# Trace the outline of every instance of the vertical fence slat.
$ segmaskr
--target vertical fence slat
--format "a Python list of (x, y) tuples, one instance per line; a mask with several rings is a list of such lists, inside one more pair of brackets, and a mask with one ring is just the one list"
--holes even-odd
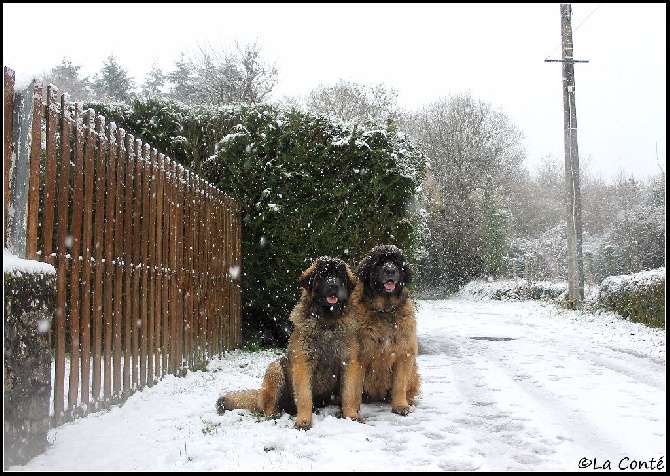
[(140, 321), (141, 343), (140, 378), (140, 386), (144, 387), (147, 382), (148, 346), (147, 338), (148, 332), (148, 295), (147, 291), (148, 279), (148, 269), (149, 265), (148, 258), (149, 213), (149, 196), (150, 188), (148, 182), (150, 180), (148, 164), (150, 160), (150, 148), (148, 144), (145, 144), (142, 150), (141, 161), (141, 166), (137, 170), (141, 169), (142, 181), (142, 188), (138, 190), (138, 194), (142, 196), (142, 208), (140, 225), (141, 234), (144, 238), (140, 240), (141, 244), (139, 267), (141, 272)]
[(234, 347), (232, 329), (233, 331), (233, 316), (231, 302), (231, 288), (233, 283), (231, 275), (232, 260), (231, 243), (230, 214), (224, 198), (221, 193), (219, 199), (222, 213), (223, 227), (223, 251), (225, 258), (223, 274), (224, 276), (224, 302), (226, 317), (226, 345), (225, 350), (229, 350)]
[(164, 233), (162, 245), (163, 249), (163, 296), (162, 303), (163, 307), (162, 311), (163, 323), (163, 339), (162, 370), (161, 375), (164, 376), (169, 372), (168, 359), (170, 348), (170, 341), (169, 336), (170, 328), (169, 324), (170, 308), (169, 303), (171, 295), (169, 287), (170, 281), (170, 238), (171, 240), (170, 225), (171, 204), (170, 183), (171, 177), (169, 172), (170, 162), (168, 158), (164, 156), (163, 167), (163, 211)]
[(123, 379), (123, 390), (126, 397), (129, 393), (132, 385), (131, 380), (132, 369), (136, 363), (132, 357), (132, 339), (135, 339), (131, 305), (132, 301), (132, 271), (134, 260), (132, 254), (132, 241), (133, 215), (131, 212), (134, 205), (134, 196), (135, 186), (134, 182), (135, 168), (137, 161), (133, 136), (129, 134), (126, 138), (127, 161), (126, 162), (126, 176), (124, 200), (124, 217), (125, 221), (123, 230), (124, 236), (124, 284), (124, 333), (123, 344), (124, 354)]
[(175, 263), (176, 267), (177, 291), (177, 341), (176, 339), (177, 346), (175, 355), (176, 359), (175, 365), (175, 371), (183, 366), (183, 362), (182, 357), (184, 353), (183, 349), (185, 320), (184, 317), (184, 279), (183, 266), (184, 246), (183, 241), (184, 221), (183, 216), (185, 192), (184, 186), (185, 182), (184, 169), (181, 165), (176, 164), (177, 184), (176, 194), (177, 198), (176, 221), (176, 256)]
[(82, 235), (84, 179), (83, 172), (83, 153), (82, 108), (80, 103), (75, 103), (73, 136), (74, 142), (73, 194), (72, 219), (70, 234), (70, 240), (71, 244), (70, 253), (70, 324), (70, 374), (68, 406), (69, 411), (73, 411), (78, 403), (80, 368), (80, 303), (81, 261), (80, 256)]
[(124, 297), (122, 291), (124, 268), (124, 256), (126, 248), (123, 238), (124, 189), (125, 179), (126, 153), (125, 141), (126, 131), (120, 127), (117, 132), (117, 152), (115, 210), (114, 259), (115, 265), (114, 282), (113, 280), (114, 292), (113, 337), (113, 395), (116, 402), (122, 391), (122, 341), (123, 303)]
[(135, 176), (133, 213), (133, 230), (132, 247), (133, 267), (132, 271), (133, 275), (132, 290), (132, 307), (133, 323), (132, 346), (133, 373), (132, 378), (133, 386), (141, 387), (140, 383), (141, 379), (140, 364), (141, 357), (139, 351), (140, 339), (138, 322), (140, 318), (140, 283), (141, 271), (138, 265), (140, 262), (140, 232), (141, 202), (140, 198), (143, 185), (143, 178), (141, 170), (142, 154), (141, 144), (135, 143), (135, 157), (136, 155), (134, 176)]
[(54, 418), (57, 423), (63, 418), (65, 390), (64, 384), (65, 374), (65, 324), (67, 308), (66, 294), (67, 290), (67, 270), (68, 228), (68, 208), (70, 183), (70, 149), (69, 145), (70, 133), (70, 126), (69, 105), (64, 95), (61, 99), (61, 147), (59, 156), (60, 164), (58, 203), (57, 245), (57, 288), (54, 338), (55, 336), (54, 403)]
[(200, 348), (201, 350), (201, 332), (199, 306), (199, 302), (201, 298), (200, 247), (200, 236), (201, 208), (202, 203), (201, 199), (200, 182), (194, 179), (194, 218), (193, 245), (194, 291), (193, 310), (194, 342), (194, 356), (196, 361), (201, 361)]
[(105, 120), (102, 116), (98, 116), (96, 122), (97, 139), (96, 170), (95, 182), (96, 186), (96, 211), (94, 219), (94, 228), (95, 278), (93, 308), (93, 361), (92, 394), (94, 401), (99, 402), (101, 394), (101, 375), (103, 312), (103, 273), (105, 269), (105, 252), (104, 239), (105, 221), (106, 161), (107, 146)]
[(108, 405), (112, 396), (112, 370), (111, 366), (114, 310), (113, 305), (114, 261), (114, 236), (115, 212), (116, 182), (116, 124), (112, 122), (107, 129), (107, 142), (108, 146), (107, 163), (107, 182), (106, 186), (107, 202), (106, 206), (105, 259), (105, 284), (104, 327), (103, 339), (104, 343), (104, 399)]
[(159, 153), (156, 159), (155, 175), (156, 179), (156, 257), (155, 261), (156, 273), (156, 308), (155, 331), (156, 347), (155, 364), (154, 366), (157, 378), (161, 378), (164, 374), (161, 363), (164, 350), (164, 344), (161, 331), (162, 327), (163, 309), (163, 288), (164, 284), (163, 279), (164, 274), (163, 251), (163, 229), (164, 225), (163, 216), (163, 179), (164, 175), (163, 154)]
[[(212, 186), (214, 208), (213, 209), (214, 225), (213, 230), (215, 242), (215, 252), (216, 257), (214, 273), (215, 273), (214, 288), (223, 289), (224, 285), (221, 278), (224, 258), (223, 251), (223, 247), (221, 246), (223, 227), (220, 219), (221, 215), (219, 207), (218, 196), (216, 189)], [(225, 348), (225, 342), (224, 333), (226, 332), (225, 323), (225, 310), (223, 307), (223, 292), (218, 292), (215, 297), (216, 303), (216, 317), (215, 321), (217, 336), (216, 342), (217, 346), (215, 354), (220, 355)]]
[(193, 364), (190, 354), (190, 316), (188, 311), (190, 296), (190, 285), (188, 265), (189, 253), (188, 244), (190, 216), (189, 199), (189, 176), (188, 171), (184, 169), (182, 172), (182, 236), (182, 258), (181, 262), (182, 290), (182, 312), (183, 318), (182, 333), (183, 337), (182, 342), (182, 363), (187, 369), (191, 369)]
[(207, 357), (207, 341), (209, 337), (207, 330), (207, 299), (208, 301), (207, 286), (208, 281), (207, 272), (207, 261), (208, 257), (206, 252), (207, 240), (207, 207), (208, 195), (206, 185), (202, 183), (200, 185), (200, 198), (201, 202), (200, 209), (199, 237), (200, 279), (199, 319), (200, 339), (201, 343), (200, 352), (201, 359), (205, 360)]
[(44, 250), (42, 259), (46, 262), (53, 265), (56, 263), (53, 254), (54, 221), (56, 190), (56, 178), (57, 130), (58, 118), (57, 91), (53, 85), (47, 86), (46, 125), (46, 143), (45, 166), (44, 203), (42, 233), (43, 231), (43, 244)]
[(179, 202), (181, 197), (179, 195), (179, 166), (174, 159), (171, 164), (171, 171), (173, 179), (172, 194), (171, 231), (172, 235), (171, 246), (171, 263), (172, 275), (171, 286), (172, 294), (170, 299), (172, 307), (171, 314), (171, 335), (175, 337), (171, 340), (171, 362), (170, 371), (173, 375), (177, 373), (179, 357), (180, 320), (179, 299), (179, 275), (178, 270), (179, 262), (178, 258), (179, 246), (179, 240), (178, 227), (182, 225), (179, 222)]
[(205, 321), (204, 325), (206, 334), (205, 344), (205, 359), (209, 359), (212, 354), (212, 347), (214, 336), (212, 332), (212, 314), (213, 297), (211, 293), (212, 286), (211, 279), (212, 281), (211, 266), (212, 259), (211, 248), (212, 244), (211, 237), (211, 195), (209, 185), (205, 184), (206, 197), (205, 204), (205, 219), (203, 232), (205, 240), (205, 261), (206, 265), (205, 270), (205, 293), (206, 298), (205, 305)]
[(152, 147), (149, 157), (150, 162), (148, 163), (149, 177), (149, 200), (148, 235), (147, 240), (149, 245), (148, 258), (147, 256), (148, 268), (147, 272), (149, 284), (148, 295), (149, 304), (147, 330), (148, 350), (147, 373), (147, 385), (153, 385), (156, 380), (155, 356), (156, 354), (156, 342), (157, 336), (155, 332), (156, 328), (155, 324), (156, 318), (156, 215), (157, 174), (156, 171), (157, 151)]
[(194, 253), (195, 219), (195, 177), (193, 173), (187, 173), (188, 196), (186, 200), (188, 207), (188, 220), (186, 240), (186, 251), (188, 254), (188, 259), (186, 264), (188, 284), (187, 305), (186, 314), (188, 317), (188, 326), (189, 345), (188, 354), (192, 366), (198, 361), (196, 353), (194, 304), (195, 298), (195, 272), (193, 267), (194, 263)]
[(236, 342), (237, 346), (241, 345), (241, 288), (240, 281), (242, 274), (242, 261), (241, 257), (242, 253), (241, 248), (242, 232), (241, 215), (239, 207), (236, 203), (235, 208), (236, 221), (235, 219), (235, 231), (236, 231), (234, 243), (235, 243), (235, 264), (239, 278), (235, 283), (234, 292), (236, 297), (235, 302), (236, 322), (236, 330), (238, 334)]
[(37, 251), (38, 241), (39, 203), (40, 177), (40, 168), (42, 117), (42, 87), (34, 82), (33, 103), (33, 114), (31, 132), (31, 141), (30, 150), (28, 200), (27, 206), (26, 257), (29, 259), (38, 259)]
[(94, 198), (95, 147), (94, 116), (93, 111), (89, 109), (86, 113), (84, 131), (84, 142), (85, 146), (83, 164), (84, 162), (84, 214), (82, 247), (83, 261), (82, 278), (81, 323), (81, 402), (84, 406), (89, 404), (90, 384), (91, 316), (91, 283), (93, 279), (92, 266), (92, 251), (94, 247), (92, 240), (93, 196)]

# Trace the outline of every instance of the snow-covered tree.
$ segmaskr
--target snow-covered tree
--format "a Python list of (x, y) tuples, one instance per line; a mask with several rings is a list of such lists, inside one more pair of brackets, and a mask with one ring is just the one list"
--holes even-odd
[(166, 75), (172, 84), (170, 92), (173, 97), (187, 104), (212, 105), (245, 104), (254, 104), (263, 102), (277, 85), (278, 71), (276, 66), (263, 60), (261, 56), (261, 47), (258, 42), (247, 44), (236, 42), (233, 49), (215, 48), (208, 43), (199, 47), (195, 53), (190, 54), (182, 53), (179, 60), (175, 63), (175, 70)]
[(166, 76), (170, 84), (169, 89), (169, 95), (175, 99), (186, 104), (193, 104), (197, 102), (197, 78), (193, 71), (190, 63), (185, 53), (181, 52), (179, 58), (175, 63), (175, 69), (167, 74)]
[(371, 122), (383, 124), (390, 120), (396, 120), (400, 114), (397, 104), (397, 92), (392, 88), (381, 83), (369, 85), (355, 83), (349, 81), (341, 80), (331, 86), (321, 85), (310, 92), (306, 100), (306, 109), (315, 114), (321, 114), (335, 121), (350, 122)]
[(103, 62), (103, 66), (98, 74), (94, 75), (92, 83), (92, 88), (96, 99), (110, 101), (129, 102), (134, 95), (134, 81), (126, 69), (119, 65), (115, 56), (112, 54)]
[(68, 93), (71, 101), (75, 102), (87, 100), (91, 97), (91, 86), (88, 77), (80, 77), (81, 66), (73, 64), (70, 58), (64, 57), (60, 65), (54, 66), (50, 71), (43, 74), (42, 79), (44, 85), (53, 84), (58, 88), (59, 93)]
[(165, 86), (167, 79), (161, 68), (158, 67), (156, 63), (154, 63), (151, 70), (147, 74), (141, 89), (142, 95), (145, 97), (162, 97), (165, 93)]
[[(440, 289), (444, 292), (456, 289), (485, 272), (484, 240), (495, 236), (496, 243), (504, 238), (498, 234), (504, 229), (501, 220), (508, 209), (512, 214), (511, 193), (520, 186), (520, 178), (524, 177), (522, 163), (525, 157), (521, 133), (505, 114), (492, 108), (490, 104), (474, 99), (469, 92), (438, 100), (407, 119), (404, 126), (410, 131), (410, 135), (419, 140), (429, 160), (429, 169), (423, 189), (423, 207), (426, 212), (426, 222), (430, 232), (430, 239), (425, 242), (427, 256), (417, 275), (421, 285), (431, 290)], [(484, 210), (490, 219), (501, 221), (496, 227), (495, 233), (490, 229), (483, 235)], [(483, 206), (487, 180), (490, 180), (490, 205)]]

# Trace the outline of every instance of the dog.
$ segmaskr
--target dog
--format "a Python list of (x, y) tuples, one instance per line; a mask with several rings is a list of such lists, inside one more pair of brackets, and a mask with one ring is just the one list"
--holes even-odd
[(269, 365), (265, 373), (261, 389), (232, 392), (218, 398), (216, 405), (217, 413), (222, 414), (227, 410), (243, 408), (264, 413), (266, 418), (274, 418), (285, 412), (296, 416), (294, 428), (308, 430), (312, 425), (312, 410), (334, 404), (341, 405), (340, 416), (363, 422), (360, 416), (360, 378), (358, 323), (350, 304), (350, 298), (357, 281), (349, 266), (337, 257), (321, 256), (299, 276), (299, 282), (302, 287), (301, 297), (289, 316), (294, 328), (290, 335), (286, 353)]
[(412, 281), (414, 272), (404, 252), (395, 245), (380, 245), (371, 249), (354, 270), (358, 283), (352, 295), (352, 306), (360, 322), (360, 352), (359, 361), (362, 367), (361, 379), (362, 391), (361, 396), (364, 403), (391, 401), (392, 412), (404, 416), (410, 413), (420, 390), (420, 378), (416, 362), (418, 347), (416, 328), (416, 310), (407, 287)]

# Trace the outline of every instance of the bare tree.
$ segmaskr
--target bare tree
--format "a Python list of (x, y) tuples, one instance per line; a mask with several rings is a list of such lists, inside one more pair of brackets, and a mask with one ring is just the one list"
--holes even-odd
[(247, 44), (236, 42), (233, 49), (218, 49), (207, 43), (198, 47), (197, 52), (190, 54), (182, 53), (179, 61), (175, 63), (176, 69), (167, 76), (172, 84), (171, 95), (188, 104), (204, 104), (219, 105), (263, 102), (276, 86), (278, 79), (278, 70), (275, 65), (265, 62), (261, 56), (261, 47), (258, 42)]
[(331, 86), (320, 85), (310, 92), (306, 100), (306, 107), (308, 111), (326, 116), (333, 120), (345, 122), (373, 122), (384, 124), (390, 120), (395, 120), (401, 115), (397, 103), (397, 92), (392, 88), (380, 83), (368, 85), (341, 80)]
[(504, 251), (501, 243), (508, 238), (508, 224), (511, 219), (511, 192), (520, 186), (520, 178), (524, 177), (522, 163), (525, 157), (521, 133), (502, 112), (495, 110), (486, 102), (476, 100), (467, 93), (439, 100), (413, 115), (407, 117), (403, 127), (422, 144), (430, 165), (423, 191), (422, 200), (430, 236), (425, 242), (426, 258), (423, 268), (422, 285), (429, 289), (453, 290), (486, 272), (486, 267), (500, 262), (498, 254)]

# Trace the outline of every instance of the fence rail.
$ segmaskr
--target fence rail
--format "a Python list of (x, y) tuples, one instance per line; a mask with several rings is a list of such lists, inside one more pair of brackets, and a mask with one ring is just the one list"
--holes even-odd
[(241, 345), (240, 303), (241, 231), (240, 213), (237, 204), (207, 182), (92, 110), (83, 111), (81, 103), (69, 103), (66, 93), (59, 96), (55, 87), (34, 83), (24, 92), (14, 92), (14, 71), (4, 67), (5, 246), (19, 256), (52, 264), (56, 270), (56, 313), (49, 329), (53, 352), (53, 426), (124, 400), (133, 392), (155, 383), (164, 376), (202, 367), (212, 357)]

